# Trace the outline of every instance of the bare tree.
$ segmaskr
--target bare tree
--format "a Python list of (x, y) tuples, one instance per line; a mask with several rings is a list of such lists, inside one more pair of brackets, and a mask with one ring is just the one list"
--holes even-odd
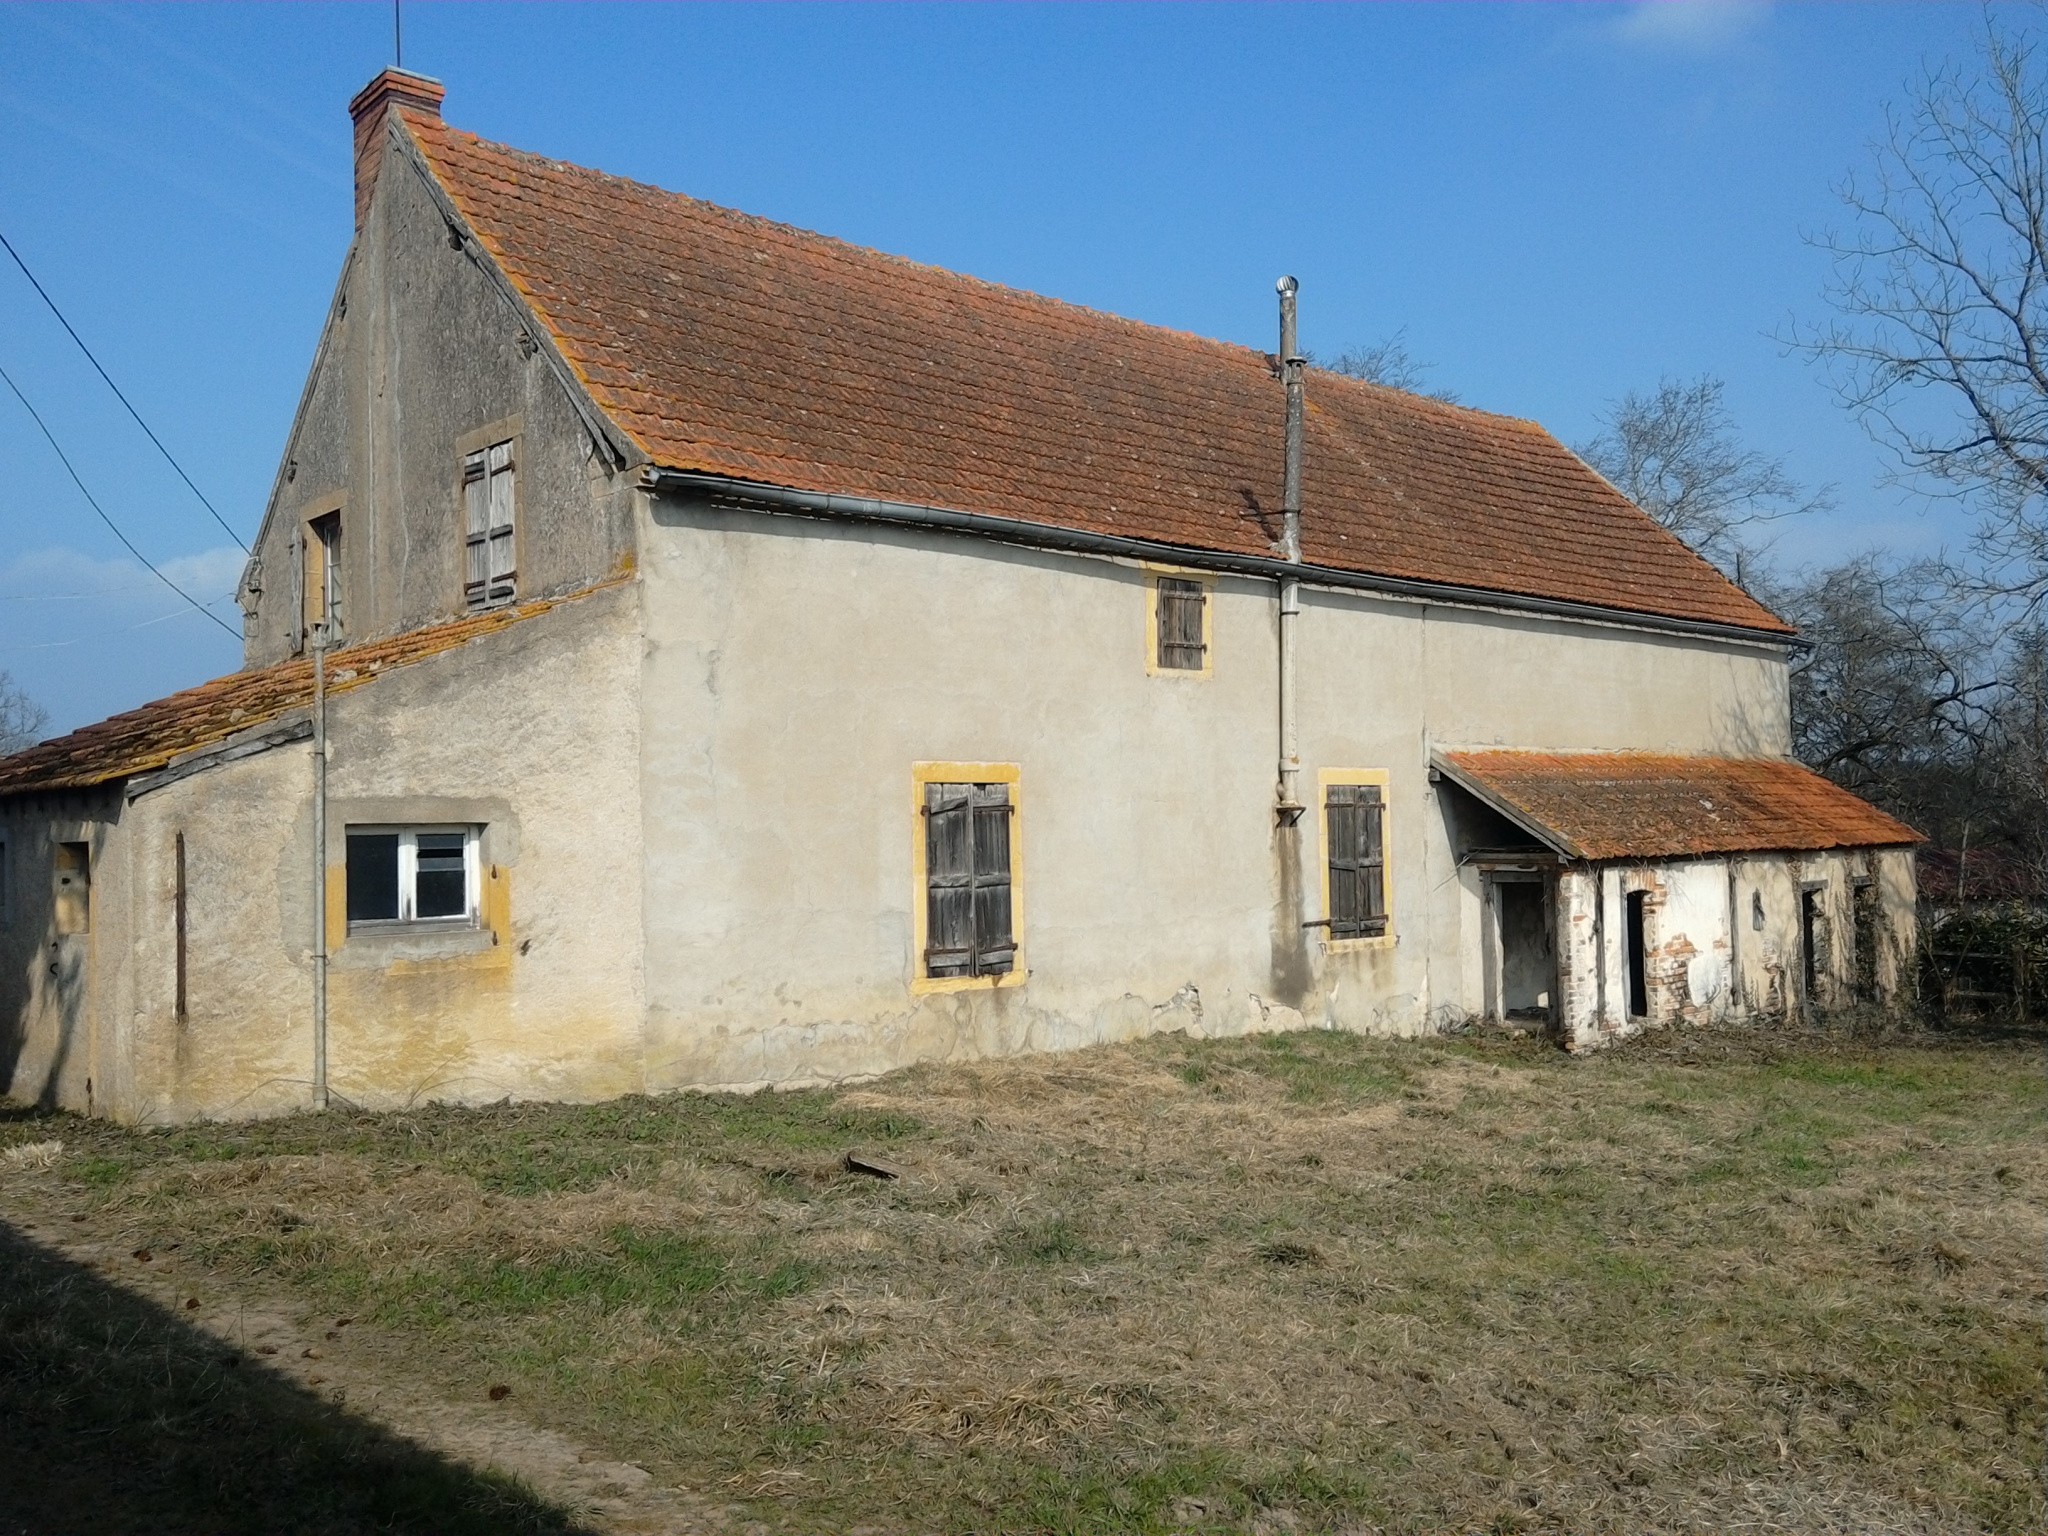
[(1417, 359), (1406, 349), (1404, 329), (1372, 345), (1350, 348), (1332, 359), (1309, 358), (1311, 362), (1324, 369), (1368, 382), (1454, 404), (1460, 399), (1453, 391), (1429, 388), (1428, 377), (1434, 367)]
[(1578, 446), (1577, 452), (1631, 500), (1740, 584), (1753, 579), (1759, 548), (1751, 530), (1757, 525), (1828, 506), (1828, 491), (1809, 494), (1787, 473), (1782, 461), (1742, 446), (1725, 405), (1723, 381), (1704, 373), (1692, 380), (1665, 379), (1650, 393), (1631, 392), (1608, 408), (1600, 435)]
[(1969, 498), (1983, 514), (1979, 535), (1983, 591), (2016, 595), (2032, 608), (2048, 599), (2048, 247), (2048, 83), (2029, 38), (1987, 19), (1981, 54), (1970, 66), (1948, 66), (1927, 74), (1902, 109), (1890, 110), (1872, 169), (1840, 190), (1855, 219), (1854, 228), (1817, 239), (1836, 259), (1829, 296), (1840, 317), (1826, 328), (1792, 338), (1829, 367), (1838, 394), (1894, 456), (1904, 477)]
[(1776, 607), (1799, 627), (1810, 647), (1791, 669), (1791, 696), (1795, 754), (1810, 766), (1934, 833), (1968, 807), (1980, 779), (2000, 683), (1995, 640), (1970, 623), (1949, 571), (1933, 561), (1895, 569), (1868, 555), (1768, 588)]
[(9, 673), (0, 669), (0, 756), (19, 751), (39, 740), (47, 724), (47, 712), (13, 681)]

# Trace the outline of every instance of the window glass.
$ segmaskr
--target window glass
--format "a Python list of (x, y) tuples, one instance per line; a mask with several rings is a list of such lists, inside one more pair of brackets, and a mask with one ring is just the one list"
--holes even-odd
[(417, 834), (417, 853), (415, 915), (422, 919), (461, 917), (467, 915), (468, 904), (465, 848), (468, 840), (465, 833), (422, 833)]
[(349, 922), (388, 921), (399, 918), (398, 832), (351, 833), (347, 834), (347, 917)]

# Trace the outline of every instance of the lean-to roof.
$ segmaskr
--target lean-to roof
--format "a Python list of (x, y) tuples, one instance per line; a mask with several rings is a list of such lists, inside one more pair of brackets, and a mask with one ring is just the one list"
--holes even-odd
[(1921, 841), (1919, 833), (1801, 765), (1781, 760), (1632, 753), (1547, 753), (1512, 751), (1439, 752), (1436, 763), (1455, 781), (1568, 857), (1587, 860), (1675, 858), (1733, 853), (1914, 845)]
[[(218, 743), (312, 703), (313, 665), (307, 656), (265, 667), (220, 677), (41, 743), (0, 760), (0, 795), (83, 789), (162, 769), (186, 754)], [(332, 651), (327, 658), (329, 692), (339, 694), (367, 684), (385, 671), (435, 656), (586, 594), (563, 599), (542, 599), (472, 615), (450, 622)]]

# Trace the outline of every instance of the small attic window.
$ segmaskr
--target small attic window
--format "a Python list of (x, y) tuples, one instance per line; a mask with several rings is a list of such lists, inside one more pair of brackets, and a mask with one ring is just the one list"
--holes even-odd
[(89, 932), (91, 927), (91, 850), (89, 842), (58, 842), (53, 849), (53, 902), (56, 933), (61, 936), (81, 935)]
[(462, 480), (466, 523), (466, 552), (465, 607), (482, 610), (512, 602), (516, 595), (516, 485), (515, 440), (506, 440), (464, 455)]

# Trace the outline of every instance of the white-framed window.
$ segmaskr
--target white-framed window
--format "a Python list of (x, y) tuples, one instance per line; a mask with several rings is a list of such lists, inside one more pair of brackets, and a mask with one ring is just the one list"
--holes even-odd
[(516, 489), (515, 440), (505, 440), (463, 455), (463, 487), (466, 523), (465, 605), (472, 609), (493, 607), (513, 601), (516, 594)]
[(350, 826), (346, 830), (347, 919), (350, 926), (392, 924), (475, 925), (480, 908), (480, 828), (473, 826)]

